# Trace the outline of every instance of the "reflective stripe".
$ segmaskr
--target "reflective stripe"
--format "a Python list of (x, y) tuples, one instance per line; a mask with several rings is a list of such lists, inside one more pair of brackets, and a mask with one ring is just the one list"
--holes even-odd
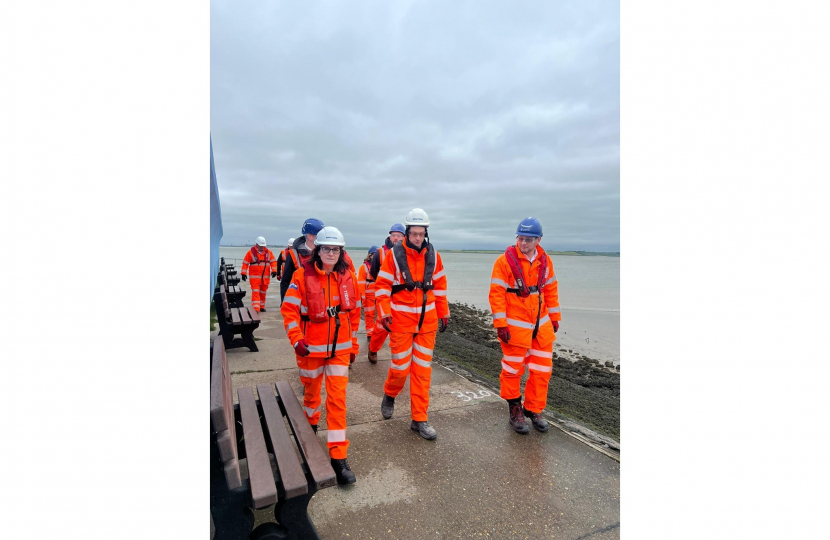
[(325, 367), (326, 376), (341, 376), (348, 377), (349, 370), (349, 366), (332, 364), (327, 364)]
[(545, 285), (548, 285), (552, 283), (557, 279), (555, 274), (545, 282)]
[(356, 303), (355, 307), (357, 308), (358, 307), (362, 307), (362, 301), (360, 300), (359, 299)]
[(404, 370), (408, 368), (410, 365), (411, 361), (408, 361), (403, 364), (399, 365), (395, 364), (394, 362), (390, 363), (390, 369), (400, 370)]
[(446, 290), (433, 290), (433, 294), (437, 297), (440, 297), (448, 295)]
[(501, 365), (502, 365), (503, 370), (508, 372), (509, 373), (514, 374), (518, 373), (519, 370), (512, 367), (507, 364), (506, 362), (502, 361)]
[(529, 370), (546, 373), (552, 372), (552, 366), (545, 366), (533, 363), (528, 363), (527, 365)]
[(507, 318), (507, 323), (510, 325), (516, 326), (521, 328), (532, 329), (533, 329), (535, 325), (530, 323), (513, 319)]
[(295, 321), (293, 321), (287, 325), (287, 330), (291, 330), (293, 328), (298, 327), (298, 323)]
[(441, 271), (434, 274), (432, 278), (433, 282), (438, 279), (439, 279), (445, 275), (445, 271), (443, 268)]
[(308, 309), (306, 306), (302, 306), (301, 304), (300, 308), (300, 312), (303, 314), (307, 314), (308, 313)]
[(413, 356), (412, 359), (415, 363), (423, 367), (427, 368), (431, 368), (431, 361), (427, 361), (420, 359), (417, 357)]
[[(413, 307), (391, 303), (391, 309), (397, 311), (420, 314), (421, 312), (421, 307)], [(431, 302), (426, 305), (425, 312), (427, 312), (435, 309), (435, 303)]]
[(378, 273), (378, 277), (382, 277), (390, 281), (394, 281), (394, 276), (393, 276), (387, 272), (383, 271), (379, 271)]
[(500, 279), (496, 278), (491, 278), (491, 284), (499, 285), (500, 286), (506, 289), (510, 286), (504, 281)]
[(548, 308), (548, 313), (550, 314), (557, 313), (561, 313), (561, 308), (559, 307), (555, 307), (551, 308)]
[(358, 284), (362, 284), (364, 285), (368, 282), (364, 281), (358, 281)]
[(329, 430), (327, 436), (327, 442), (331, 443), (332, 442), (345, 442), (346, 438), (345, 437), (345, 429), (340, 430)]
[[(310, 352), (327, 352), (331, 349), (331, 345), (310, 345), (307, 347)], [(343, 347), (350, 348), (352, 345), (351, 340), (343, 342), (338, 342), (337, 347), (340, 351), (344, 351)]]
[(301, 305), (301, 301), (300, 298), (286, 295), (283, 301), (286, 303), (297, 305)]
[(544, 358), (552, 358), (554, 352), (550, 351), (544, 351), (533, 349), (529, 349), (527, 353), (527, 356), (536, 356)]
[(547, 314), (545, 315), (539, 319), (539, 322), (540, 326), (545, 323), (546, 323), (550, 322), (550, 318)]
[(394, 353), (391, 355), (391, 359), (400, 359), (405, 358), (411, 355), (412, 351), (412, 347), (404, 351), (398, 353)]
[(321, 406), (318, 406), (318, 407), (314, 409), (307, 407), (304, 406), (303, 408), (307, 415), (308, 416), (310, 417), (317, 413), (321, 411)]
[(377, 297), (382, 296), (389, 296), (391, 295), (391, 291), (383, 289), (379, 290), (375, 293), (376, 298)]
[(413, 343), (413, 348), (419, 352), (423, 354), (432, 356), (434, 350), (426, 348), (417, 344), (418, 343)]
[(315, 378), (321, 375), (324, 371), (324, 367), (322, 366), (314, 370), (310, 370), (300, 369), (300, 376), (304, 377)]
[(518, 362), (523, 363), (524, 361), (524, 357), (512, 356), (505, 356), (504, 355), (503, 360), (513, 362)]
[(505, 319), (506, 317), (506, 313), (504, 312), (496, 312), (498, 313), (493, 313), (493, 318), (494, 320), (501, 319)]
[(368, 307), (368, 306), (363, 309), (367, 312), (371, 312), (375, 311), (375, 307)]

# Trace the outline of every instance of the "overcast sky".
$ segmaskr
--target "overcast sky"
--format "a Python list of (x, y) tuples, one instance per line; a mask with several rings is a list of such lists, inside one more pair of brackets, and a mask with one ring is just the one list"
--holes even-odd
[(540, 218), (544, 229), (543, 247), (560, 250), (619, 251), (619, 1), (419, 1), (263, 2), (215, 1), (211, 2), (211, 132), (224, 229), (222, 244), (252, 244), (259, 234), (276, 248), (297, 235), (305, 218), (315, 217), (342, 230), (348, 246), (380, 245), (392, 223), (401, 222), (412, 207), (423, 207), (431, 218), (430, 237), (438, 249), (503, 248), (514, 241), (517, 222), (530, 215)]

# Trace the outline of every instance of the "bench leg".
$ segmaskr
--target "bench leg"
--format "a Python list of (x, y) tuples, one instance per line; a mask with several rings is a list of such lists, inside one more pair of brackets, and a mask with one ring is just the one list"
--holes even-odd
[(287, 539), (296, 540), (310, 539), (319, 540), (319, 536), (307, 512), (308, 505), (315, 491), (308, 494), (297, 497), (278, 503), (275, 508), (275, 517), (277, 521), (287, 529)]
[(254, 340), (253, 333), (253, 328), (249, 329), (243, 330), (241, 335), (244, 343), (244, 346), (248, 347), (250, 351), (254, 352), (258, 352), (258, 348)]

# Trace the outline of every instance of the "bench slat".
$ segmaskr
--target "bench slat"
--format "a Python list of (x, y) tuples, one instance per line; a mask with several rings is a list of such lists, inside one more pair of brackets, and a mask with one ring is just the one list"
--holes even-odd
[(261, 320), (259, 316), (259, 313), (251, 308), (241, 308), (243, 309), (247, 309), (251, 319), (253, 323), (257, 323), (257, 324), (261, 322)]
[(308, 493), (308, 484), (300, 462), (293, 447), (271, 384), (258, 384), (257, 389), (266, 423), (266, 437), (270, 437), (280, 475), (287, 499)]
[(260, 509), (276, 503), (277, 499), (277, 490), (264, 438), (254, 395), (252, 387), (244, 387), (237, 390), (241, 416), (245, 448), (247, 457), (251, 491), (254, 507)]
[(240, 317), (238, 308), (231, 308), (230, 311), (231, 316), (232, 320), (232, 324), (235, 326), (243, 324), (242, 323), (241, 317)]
[(250, 325), (252, 324), (252, 320), (248, 313), (248, 310), (240, 307), (239, 312), (241, 319), (243, 325)]
[(323, 450), (304, 413), (288, 381), (278, 381), (275, 386), (280, 396), (280, 400), (292, 427), (295, 438), (308, 466), (310, 472), (319, 490), (336, 484), (336, 477), (327, 455)]

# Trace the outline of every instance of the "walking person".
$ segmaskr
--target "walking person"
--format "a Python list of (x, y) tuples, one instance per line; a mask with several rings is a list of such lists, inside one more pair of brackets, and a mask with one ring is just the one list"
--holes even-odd
[[(395, 244), (404, 240), (406, 231), (404, 225), (400, 223), (395, 223), (390, 227), (389, 234), (384, 243), (373, 256), (370, 266), (369, 279), (377, 280), (378, 273), (385, 259), (391, 251)], [(371, 364), (376, 364), (378, 360), (377, 353), (382, 347), (388, 335), (387, 331), (380, 322), (379, 318), (376, 313), (376, 322), (369, 345), (368, 352), (368, 358)]]
[[(541, 414), (546, 405), (549, 382), (552, 374), (553, 346), (561, 317), (558, 295), (558, 284), (552, 260), (541, 246), (542, 226), (538, 218), (528, 217), (520, 222), (516, 230), (517, 242), (498, 257), (492, 271), (489, 299), (494, 324), (503, 353), (500, 381), (500, 396), (508, 402), (509, 423), (517, 433), (526, 434), (530, 430), (524, 418), (529, 417), (534, 428), (542, 433), (548, 431), (548, 424)], [(525, 386), (524, 404), (522, 400), (520, 382), (526, 368), (529, 373)]]
[(287, 247), (281, 250), (279, 255), (277, 259), (277, 274), (276, 278), (281, 281), (282, 279), (282, 268), (286, 261), (290, 256), (290, 249), (295, 239), (291, 237), (288, 241)]
[(294, 348), (301, 381), (304, 387), (303, 407), (309, 422), (316, 434), (321, 413), (321, 386), (325, 382), (326, 394), (327, 445), (338, 484), (353, 484), (356, 479), (347, 462), (348, 440), (346, 436), (346, 394), (350, 365), (359, 349), (357, 338), (361, 305), (356, 277), (344, 260), (345, 239), (337, 228), (328, 226), (319, 230), (313, 250), (308, 260), (294, 272), (281, 308), (287, 335)]
[(375, 325), (375, 305), (374, 280), (370, 275), (370, 262), (373, 256), (378, 250), (378, 246), (371, 246), (368, 251), (367, 255), (360, 267), (358, 273), (358, 282), (360, 289), (361, 300), (363, 305), (364, 319), (364, 324), (366, 331), (367, 341), (371, 339)]
[(280, 292), (282, 302), (290, 284), (294, 273), (298, 268), (302, 267), (303, 263), (309, 259), (314, 249), (314, 242), (318, 233), (324, 226), (323, 222), (315, 218), (309, 218), (303, 224), (301, 231), (302, 235), (298, 237), (288, 246), (289, 254), (282, 269), (282, 274), (280, 286)]
[(429, 242), (427, 231), (431, 221), (424, 210), (416, 208), (408, 213), (405, 222), (405, 241), (395, 244), (379, 270), (375, 290), (377, 313), (383, 327), (390, 333), (391, 360), (380, 411), (385, 419), (391, 418), (394, 411), (394, 401), (410, 375), (411, 421), (410, 427), (426, 440), (434, 440), (438, 434), (428, 422), (429, 391), (431, 380), (431, 363), (437, 330), (442, 332), (448, 327), (450, 314), (447, 299), (447, 281), (441, 257)]
[(276, 260), (272, 251), (267, 248), (265, 237), (259, 236), (256, 240), (256, 244), (245, 254), (241, 270), (241, 275), (243, 282), (250, 278), (251, 296), (251, 307), (258, 312), (265, 312), (266, 293), (270, 283), (270, 279), (276, 276)]

